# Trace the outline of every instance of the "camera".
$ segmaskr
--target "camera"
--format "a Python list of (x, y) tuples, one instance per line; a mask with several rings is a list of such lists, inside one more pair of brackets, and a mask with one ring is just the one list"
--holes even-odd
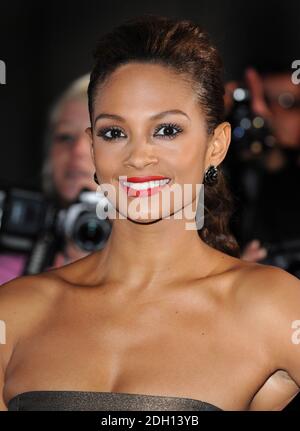
[[(252, 231), (255, 227), (257, 210), (261, 201), (261, 189), (266, 178), (265, 157), (272, 148), (278, 147), (278, 143), (266, 120), (252, 111), (251, 95), (249, 90), (243, 83), (235, 89), (232, 94), (233, 100), (232, 108), (226, 119), (231, 123), (232, 129), (231, 144), (224, 165), (228, 180), (232, 191), (236, 199), (236, 210), (235, 217), (231, 222), (231, 228), (241, 244), (246, 245), (251, 238)], [(267, 249), (267, 257), (259, 262), (263, 264), (281, 267), (300, 279), (300, 240), (296, 238), (292, 240), (285, 238), (273, 242), (262, 239), (262, 246)]]
[(269, 149), (274, 147), (276, 140), (264, 118), (254, 113), (251, 108), (251, 97), (249, 89), (243, 85), (234, 89), (232, 96), (233, 100), (233, 105), (227, 116), (227, 120), (231, 123), (232, 128), (231, 145), (231, 151), (233, 151), (237, 157), (247, 159), (254, 159)]
[(67, 208), (59, 208), (58, 204), (48, 199), (40, 192), (17, 188), (5, 189), (0, 190), (0, 248), (2, 252), (6, 250), (28, 253), (29, 258), (23, 274), (32, 274), (40, 272), (52, 264), (56, 253), (63, 249), (65, 242), (69, 240), (74, 242), (78, 247), (85, 251), (90, 252), (104, 248), (111, 231), (111, 222), (107, 219), (101, 219), (97, 216), (96, 208), (99, 203), (96, 192), (82, 190), (76, 200)]

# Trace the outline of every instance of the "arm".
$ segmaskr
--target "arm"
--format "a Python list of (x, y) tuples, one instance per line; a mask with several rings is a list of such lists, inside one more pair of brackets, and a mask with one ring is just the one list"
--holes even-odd
[(13, 317), (10, 298), (12, 289), (15, 291), (14, 287), (15, 283), (11, 281), (5, 284), (0, 287), (0, 411), (8, 411), (4, 399), (4, 395), (5, 377), (6, 369), (13, 351), (13, 346), (15, 342), (14, 338), (13, 321)]
[(8, 393), (15, 388), (6, 388), (6, 395), (5, 392), (5, 379), (11, 377), (6, 374), (14, 355), (16, 345), (21, 341), (22, 337), (30, 337), (34, 329), (45, 316), (47, 312), (53, 305), (56, 290), (52, 274), (42, 274), (31, 276), (22, 276), (0, 286), (0, 384), (0, 411), (7, 410), (4, 400), (4, 395), (8, 396)]
[(3, 369), (2, 362), (2, 357), (0, 356), (1, 363), (0, 374), (0, 411), (7, 411), (6, 405), (5, 405), (3, 397), (4, 379), (4, 374), (5, 370)]
[(286, 370), (289, 375), (300, 389), (300, 303), (300, 280), (292, 275), (282, 270), (281, 269), (278, 280), (277, 304), (275, 308), (276, 316), (274, 316), (274, 330), (278, 335), (277, 344), (274, 348), (278, 362), (278, 366), (282, 369)]
[(255, 396), (252, 401), (248, 410), (253, 411), (271, 411), (276, 410), (276, 411), (284, 409), (292, 400), (298, 393), (299, 391), (298, 385), (293, 381), (285, 371), (279, 370), (272, 375), (263, 386)]
[(275, 367), (276, 371), (270, 377), (252, 400), (249, 410), (281, 410), (300, 392), (300, 280), (282, 269), (274, 267), (266, 266), (261, 276), (258, 285), (261, 294), (260, 299), (265, 311), (265, 320), (267, 331), (267, 336), (266, 343), (270, 346), (271, 360)]

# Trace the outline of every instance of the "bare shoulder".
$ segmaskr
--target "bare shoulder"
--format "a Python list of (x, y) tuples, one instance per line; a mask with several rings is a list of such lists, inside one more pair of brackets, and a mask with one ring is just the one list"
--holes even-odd
[(240, 296), (242, 298), (247, 299), (248, 303), (251, 301), (258, 302), (258, 301), (264, 305), (268, 304), (270, 309), (287, 311), (299, 306), (300, 292), (300, 281), (298, 278), (281, 268), (270, 265), (266, 265), (257, 263), (243, 262), (238, 271), (234, 282), (236, 291)]
[(0, 286), (0, 410), (7, 410), (3, 397), (3, 390), (5, 383), (6, 370), (13, 357), (16, 347), (23, 339), (30, 338), (35, 328), (38, 328), (41, 323), (46, 320), (50, 313), (57, 308), (56, 305), (58, 300), (64, 289), (59, 277), (56, 273), (51, 271), (36, 275), (28, 276), (22, 276), (12, 280)]
[(240, 316), (247, 320), (247, 328), (249, 333), (253, 334), (252, 341), (255, 342), (260, 338), (269, 350), (274, 369), (285, 370), (299, 385), (300, 375), (300, 368), (298, 364), (296, 374), (294, 362), (296, 357), (299, 365), (300, 355), (300, 281), (298, 278), (281, 268), (269, 265), (265, 265), (256, 263), (248, 263), (242, 266), (235, 280), (233, 291), (235, 301), (236, 309), (240, 311)]
[(228, 288), (222, 289), (226, 294), (228, 307), (235, 321), (239, 321), (243, 328), (249, 334), (253, 334), (252, 342), (255, 342), (261, 336), (261, 341), (270, 343), (270, 349), (274, 351), (274, 346), (271, 345), (272, 341), (277, 342), (281, 337), (290, 340), (290, 336), (292, 325), (296, 325), (298, 319), (300, 327), (300, 280), (296, 277), (283, 269), (275, 266), (246, 261), (242, 259), (233, 257), (224, 257), (225, 264), (221, 273), (222, 282), (221, 285)]
[(61, 267), (51, 270), (54, 277), (67, 284), (71, 286), (90, 286), (99, 284), (99, 277), (101, 261), (101, 257), (103, 250), (98, 250), (87, 255), (77, 260), (71, 262)]
[(31, 329), (41, 321), (54, 306), (62, 290), (59, 278), (54, 272), (47, 272), (35, 275), (22, 276), (12, 280), (0, 286), (0, 318), (2, 330), (2, 342), (0, 345), (0, 361), (5, 370), (15, 346), (21, 337), (30, 334)]
[(252, 270), (248, 271), (248, 275), (241, 284), (240, 293), (244, 307), (244, 311), (249, 320), (248, 328), (254, 328), (252, 339), (254, 343), (261, 339), (268, 353), (268, 360), (269, 366), (273, 373), (255, 397), (249, 409), (259, 410), (263, 409), (274, 410), (282, 410), (300, 390), (300, 281), (297, 277), (278, 267), (257, 264)]
[(50, 272), (45, 272), (35, 275), (31, 275), (21, 276), (3, 284), (0, 287), (0, 309), (2, 313), (8, 312), (14, 310), (16, 315), (18, 310), (17, 307), (23, 307), (25, 311), (26, 307), (31, 309), (38, 304), (44, 304), (48, 301), (50, 301), (58, 294), (59, 290), (58, 288), (60, 279), (59, 274), (55, 271), (48, 271)]
[(30, 334), (32, 330), (43, 320), (45, 321), (50, 314), (56, 311), (65, 298), (67, 298), (69, 293), (72, 294), (74, 286), (86, 286), (94, 283), (95, 273), (95, 253), (61, 267), (57, 268), (35, 275), (21, 276), (0, 286), (0, 320), (6, 328), (6, 336), (5, 350), (11, 352), (18, 341), (22, 336)]
[(246, 311), (259, 317), (259, 311), (263, 312), (262, 317), (264, 316), (269, 319), (295, 315), (300, 312), (300, 280), (296, 277), (283, 269), (275, 266), (248, 262), (240, 260), (240, 264), (234, 274), (232, 286), (232, 292), (237, 304)]

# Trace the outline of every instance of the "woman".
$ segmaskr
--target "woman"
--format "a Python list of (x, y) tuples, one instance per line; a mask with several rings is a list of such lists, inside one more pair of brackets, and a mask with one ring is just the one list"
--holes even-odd
[[(0, 315), (7, 328), (6, 344), (1, 345), (2, 379), (2, 409), (41, 410), (239, 410), (282, 409), (300, 389), (300, 349), (297, 343), (297, 320), (300, 316), (300, 287), (298, 279), (279, 268), (240, 260), (238, 246), (227, 230), (230, 201), (220, 166), (230, 143), (230, 125), (222, 120), (223, 106), (223, 88), (219, 55), (199, 25), (186, 20), (181, 21), (149, 15), (125, 23), (99, 41), (88, 91), (91, 127), (87, 129), (96, 171), (95, 180), (116, 190), (115, 200), (109, 201), (119, 217), (115, 217), (111, 234), (105, 248), (75, 262), (39, 275), (22, 277), (3, 286), (0, 291)], [(184, 205), (171, 198), (169, 211), (160, 201), (172, 185), (200, 184), (205, 181), (205, 209), (204, 226), (198, 231), (186, 228), (187, 216), (177, 217)], [(145, 182), (149, 176), (159, 176), (172, 180), (158, 188)], [(160, 213), (153, 217), (153, 207), (145, 208), (155, 190)], [(136, 203), (143, 207), (137, 216), (124, 216), (129, 207)], [(186, 207), (196, 202), (197, 195), (194, 189)], [(124, 176), (130, 184), (121, 186)]]

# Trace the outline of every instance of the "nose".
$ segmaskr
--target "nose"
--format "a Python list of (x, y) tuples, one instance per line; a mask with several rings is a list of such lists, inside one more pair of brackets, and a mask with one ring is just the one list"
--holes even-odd
[(134, 142), (132, 140), (129, 144), (129, 154), (126, 158), (124, 164), (128, 167), (133, 167), (137, 169), (142, 169), (146, 166), (158, 163), (158, 158), (153, 153), (153, 144), (149, 143), (142, 140), (139, 140)]

